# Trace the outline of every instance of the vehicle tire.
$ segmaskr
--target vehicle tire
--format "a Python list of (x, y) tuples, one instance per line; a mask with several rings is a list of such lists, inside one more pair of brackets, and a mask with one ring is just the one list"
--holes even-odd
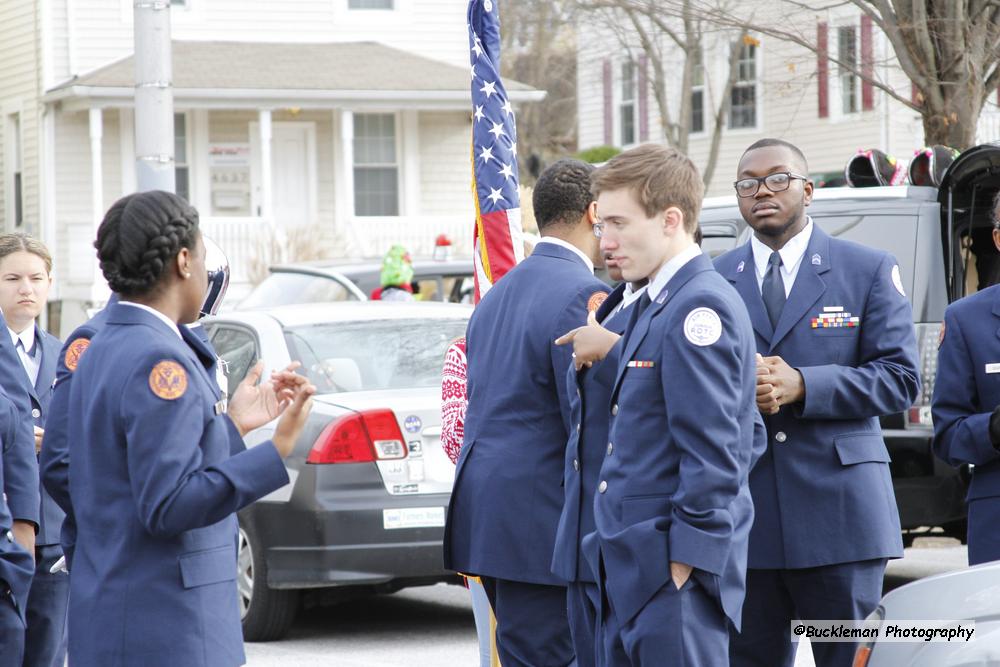
[(244, 640), (250, 642), (264, 642), (280, 639), (288, 632), (295, 618), (299, 605), (299, 591), (272, 589), (267, 586), (267, 572), (263, 547), (253, 528), (241, 520), (239, 528), (237, 574), (237, 583)]

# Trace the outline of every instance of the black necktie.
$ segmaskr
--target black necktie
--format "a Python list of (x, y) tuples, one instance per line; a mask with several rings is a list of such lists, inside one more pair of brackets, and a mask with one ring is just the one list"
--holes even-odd
[(652, 303), (647, 289), (642, 295), (634, 307), (624, 332), (623, 337), (627, 340), (637, 322), (647, 307)]
[(762, 298), (773, 329), (776, 327), (786, 300), (786, 295), (780, 269), (782, 261), (779, 252), (773, 251), (769, 258), (769, 268), (763, 279), (762, 288)]

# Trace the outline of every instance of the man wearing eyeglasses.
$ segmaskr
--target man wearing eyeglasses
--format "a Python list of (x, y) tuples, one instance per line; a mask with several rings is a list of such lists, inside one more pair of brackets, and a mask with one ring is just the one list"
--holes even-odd
[[(879, 428), (879, 416), (899, 412), (912, 405), (920, 386), (910, 304), (904, 293), (897, 263), (889, 254), (829, 236), (805, 214), (814, 192), (805, 158), (796, 146), (779, 139), (763, 139), (750, 146), (740, 160), (735, 188), (741, 213), (754, 232), (749, 242), (716, 259), (716, 269), (734, 285), (745, 302), (753, 324), (758, 354), (757, 403), (765, 421), (769, 445), (749, 478), (756, 513), (750, 543), (742, 632), (731, 637), (730, 656), (733, 667), (793, 665), (795, 646), (791, 640), (791, 620), (863, 619), (878, 606), (886, 560), (902, 556), (900, 526), (889, 470), (889, 457)], [(851, 665), (855, 644), (813, 642), (812, 647), (818, 667)]]

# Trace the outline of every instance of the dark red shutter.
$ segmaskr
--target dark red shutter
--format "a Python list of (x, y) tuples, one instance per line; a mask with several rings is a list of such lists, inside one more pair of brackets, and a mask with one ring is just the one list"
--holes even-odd
[(862, 111), (869, 111), (874, 109), (874, 86), (872, 82), (874, 77), (873, 30), (872, 18), (865, 13), (861, 18), (861, 41), (862, 95)]
[(610, 60), (605, 59), (603, 65), (603, 93), (604, 115), (604, 145), (612, 145), (613, 141), (613, 109), (612, 88), (613, 84), (612, 75), (612, 66)]
[(644, 142), (648, 141), (648, 62), (646, 54), (639, 55), (639, 66), (637, 86), (638, 90), (639, 137), (639, 142)]
[(821, 21), (817, 26), (817, 78), (818, 100), (818, 116), (826, 119), (829, 115), (829, 89), (828, 28), (827, 23)]

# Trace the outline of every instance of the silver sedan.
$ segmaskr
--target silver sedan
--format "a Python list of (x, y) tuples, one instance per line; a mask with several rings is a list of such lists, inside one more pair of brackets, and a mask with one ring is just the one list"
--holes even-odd
[[(239, 513), (240, 530), (238, 578), (246, 640), (265, 641), (283, 636), (303, 601), (315, 603), (456, 579), (443, 568), (441, 547), (445, 514), (455, 470), (440, 446), (441, 369), (448, 344), (464, 333), (472, 307), (454, 304), (346, 302), (229, 313), (204, 322), (225, 372), (230, 396), (258, 358), (265, 360), (265, 375), (296, 360), (318, 390), (310, 419), (292, 455), (286, 461), (290, 483)], [(248, 447), (264, 441), (273, 433), (274, 422), (246, 435)]]

